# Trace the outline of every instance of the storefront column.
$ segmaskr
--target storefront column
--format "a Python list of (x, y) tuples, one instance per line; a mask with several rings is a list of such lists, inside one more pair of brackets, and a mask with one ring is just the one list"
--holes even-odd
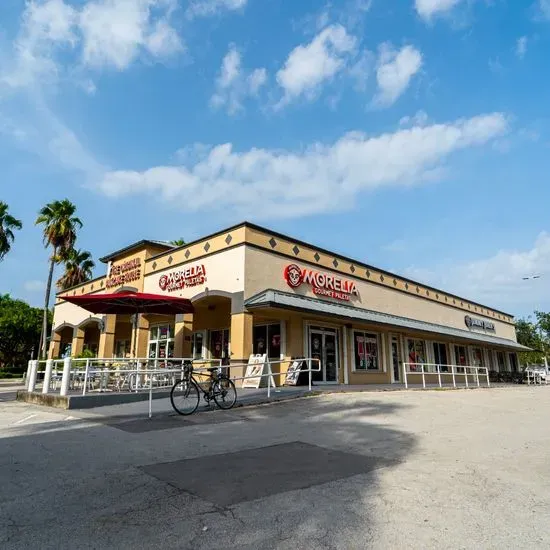
[(191, 314), (184, 314), (176, 315), (174, 335), (175, 340), (174, 343), (174, 357), (179, 358), (190, 358), (192, 353), (193, 316), (192, 312)]
[(83, 352), (85, 331), (81, 328), (75, 327), (73, 332), (73, 336), (71, 348), (71, 355), (73, 358), (78, 356)]
[[(248, 363), (248, 360), (253, 351), (253, 315), (245, 312), (231, 314), (230, 347), (230, 354), (231, 364), (237, 364)], [(246, 367), (231, 367), (231, 377), (237, 377), (244, 376)]]
[(116, 319), (116, 315), (113, 314), (104, 316), (104, 326), (102, 331), (100, 334), (99, 342), (98, 357), (103, 358), (109, 358), (113, 357), (114, 352)]
[(53, 332), (48, 353), (48, 359), (53, 359), (59, 357), (60, 352), (61, 340), (61, 333)]
[(135, 358), (147, 358), (148, 354), (149, 326), (149, 321), (142, 315), (138, 315), (137, 326), (132, 330), (131, 349), (132, 353), (135, 353)]

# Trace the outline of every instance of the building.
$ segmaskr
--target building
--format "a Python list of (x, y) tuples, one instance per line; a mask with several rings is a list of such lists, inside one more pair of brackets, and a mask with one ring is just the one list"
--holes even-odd
[[(518, 369), (517, 351), (525, 349), (517, 343), (512, 315), (402, 277), (246, 222), (177, 248), (154, 241), (143, 240), (105, 256), (101, 261), (107, 264), (106, 275), (58, 294), (55, 306), (53, 333), (49, 353), (54, 358), (70, 354), (77, 357), (86, 347), (99, 357), (128, 357), (135, 344), (137, 356), (162, 359), (174, 357), (217, 358), (229, 365), (246, 362), (251, 353), (267, 353), (273, 361), (298, 357), (316, 357), (322, 359), (322, 372), (313, 376), (317, 382), (358, 384), (401, 382), (403, 362), (464, 366), (484, 366), (495, 371), (513, 371)], [(62, 300), (65, 295), (118, 292), (123, 289), (188, 298), (194, 306), (194, 313), (169, 317), (140, 314), (134, 331), (130, 315), (93, 316), (79, 307)], [(231, 374), (238, 377), (242, 370), (235, 366)], [(284, 371), (287, 365), (281, 364), (273, 369)]]

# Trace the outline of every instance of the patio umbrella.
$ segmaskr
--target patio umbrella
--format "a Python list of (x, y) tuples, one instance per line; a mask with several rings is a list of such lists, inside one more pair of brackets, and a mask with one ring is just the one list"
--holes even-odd
[[(189, 313), (193, 312), (193, 307), (191, 303), (188, 299), (154, 294), (124, 291), (119, 293), (101, 294), (75, 295), (71, 296), (60, 296), (61, 299), (79, 306), (95, 314), (129, 314), (137, 316), (143, 313), (171, 315), (176, 314)], [(131, 353), (135, 358), (136, 338), (134, 334), (134, 348)], [(138, 325), (136, 321), (134, 328)]]

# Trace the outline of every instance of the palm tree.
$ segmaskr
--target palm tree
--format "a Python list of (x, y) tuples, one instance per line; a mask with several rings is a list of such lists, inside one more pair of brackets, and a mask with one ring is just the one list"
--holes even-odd
[(181, 238), (177, 239), (170, 241), (170, 244), (174, 245), (175, 247), (182, 246), (186, 244), (185, 240)]
[(0, 200), (0, 262), (10, 250), (15, 237), (14, 236), (13, 230), (22, 228), (22, 222), (12, 216), (8, 212), (8, 205)]
[(48, 204), (41, 209), (37, 218), (35, 224), (43, 226), (43, 241), (45, 247), (51, 246), (53, 250), (50, 259), (50, 265), (45, 297), (43, 323), (40, 349), (42, 357), (45, 357), (47, 344), (47, 313), (49, 305), (53, 272), (55, 264), (60, 262), (66, 251), (72, 248), (75, 242), (77, 229), (83, 225), (80, 219), (75, 216), (76, 206), (67, 199), (60, 201), (55, 201)]
[(63, 253), (60, 259), (64, 262), (65, 267), (65, 271), (56, 284), (61, 291), (88, 281), (92, 278), (92, 271), (95, 266), (95, 264), (91, 258), (91, 252), (79, 250), (72, 248)]

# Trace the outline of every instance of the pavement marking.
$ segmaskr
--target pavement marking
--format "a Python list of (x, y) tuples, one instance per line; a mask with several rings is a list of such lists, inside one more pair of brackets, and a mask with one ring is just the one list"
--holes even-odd
[(16, 425), (21, 424), (30, 419), (37, 416), (37, 414), (32, 414), (28, 416), (15, 422), (14, 425)]

